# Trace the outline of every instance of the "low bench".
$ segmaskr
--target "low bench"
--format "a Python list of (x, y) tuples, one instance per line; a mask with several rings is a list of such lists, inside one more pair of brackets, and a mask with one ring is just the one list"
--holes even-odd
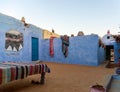
[[(41, 78), (39, 81), (35, 82), (39, 84), (44, 84), (45, 74), (46, 73), (50, 73), (50, 68), (45, 64), (41, 64), (37, 63), (39, 64), (31, 63), (27, 63), (13, 62), (4, 62), (0, 63), (0, 84), (5, 84), (11, 81), (17, 80), (19, 79), (23, 79), (27, 77), (28, 76), (36, 74), (41, 74)], [(33, 81), (32, 81), (32, 83), (36, 83)]]

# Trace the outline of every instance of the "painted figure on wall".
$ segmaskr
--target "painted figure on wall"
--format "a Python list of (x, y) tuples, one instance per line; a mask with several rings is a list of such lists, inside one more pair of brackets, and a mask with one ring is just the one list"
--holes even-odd
[(11, 30), (7, 32), (6, 33), (6, 37), (5, 41), (6, 39), (5, 43), (5, 47), (6, 51), (12, 51), (16, 52), (22, 49), (23, 45), (23, 34), (15, 30)]

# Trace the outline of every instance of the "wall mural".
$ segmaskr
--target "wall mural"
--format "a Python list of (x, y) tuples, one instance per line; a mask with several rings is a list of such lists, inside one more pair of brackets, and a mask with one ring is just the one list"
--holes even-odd
[(6, 51), (8, 51), (17, 52), (23, 48), (23, 33), (21, 33), (15, 30), (11, 30), (7, 32), (6, 33), (6, 38), (5, 47)]

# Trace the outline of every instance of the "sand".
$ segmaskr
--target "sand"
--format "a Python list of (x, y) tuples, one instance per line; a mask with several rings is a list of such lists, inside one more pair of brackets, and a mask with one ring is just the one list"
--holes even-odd
[(115, 74), (115, 68), (105, 68), (105, 64), (103, 64), (99, 66), (87, 66), (81, 65), (65, 64), (55, 63), (45, 62), (50, 68), (51, 69), (51, 73), (46, 73), (45, 84), (43, 85), (31, 84), (31, 80), (38, 80), (40, 77), (39, 73), (38, 75), (36, 75), (30, 76), (24, 79), (16, 80), (18, 81), (13, 81), (3, 85), (0, 85), (0, 92), (90, 92), (90, 86), (95, 85), (97, 83), (101, 85), (105, 86), (108, 80), (108, 78), (111, 74)]

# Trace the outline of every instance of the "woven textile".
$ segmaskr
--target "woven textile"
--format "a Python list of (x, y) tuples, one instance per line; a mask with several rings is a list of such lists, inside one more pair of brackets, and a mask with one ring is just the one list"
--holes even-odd
[(28, 76), (36, 74), (39, 74), (43, 72), (48, 72), (49, 74), (50, 68), (45, 64), (41, 64), (27, 63), (23, 63), (9, 62), (2, 62), (4, 63), (0, 63), (0, 84), (4, 84), (14, 80), (22, 79), (27, 77)]

